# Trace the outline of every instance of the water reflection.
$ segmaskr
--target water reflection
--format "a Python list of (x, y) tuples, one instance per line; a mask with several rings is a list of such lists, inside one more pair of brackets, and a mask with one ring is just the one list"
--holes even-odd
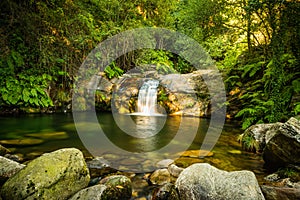
[(157, 134), (161, 131), (165, 124), (166, 118), (166, 116), (149, 116), (129, 115), (125, 115), (115, 114), (114, 119), (119, 128), (126, 134), (130, 135), (137, 138), (148, 138), (153, 136)]
[[(132, 123), (136, 124), (138, 133), (157, 133), (149, 137), (141, 138), (135, 137), (126, 133), (117, 126), (111, 113), (102, 113), (98, 116), (98, 122), (90, 122), (90, 113), (82, 113), (82, 118), (81, 123), (74, 126), (72, 115), (64, 114), (24, 116), (20, 117), (0, 117), (0, 145), (3, 140), (7, 141), (39, 138), (44, 142), (37, 145), (18, 144), (4, 145), (9, 148), (13, 153), (22, 154), (25, 159), (32, 159), (44, 153), (67, 147), (74, 147), (83, 151), (86, 157), (90, 155), (78, 135), (76, 128), (84, 129), (86, 135), (93, 143), (91, 152), (95, 156), (102, 156), (110, 161), (114, 162), (114, 167), (121, 169), (126, 167), (129, 170), (134, 169), (148, 171), (152, 171), (156, 162), (166, 158), (176, 158), (176, 153), (188, 149), (199, 149), (203, 142), (203, 139), (210, 123), (208, 119), (204, 119), (181, 117), (167, 117), (165, 123), (161, 120), (165, 119), (158, 117), (150, 118), (146, 118), (135, 116), (130, 116)], [(233, 124), (226, 124), (224, 130), (213, 151), (215, 155), (202, 159), (197, 158), (197, 162), (207, 162), (217, 167), (228, 171), (245, 169), (253, 171), (257, 174), (263, 174), (263, 162), (260, 156), (244, 152), (236, 141), (236, 137), (241, 131)], [(105, 134), (101, 141), (94, 138), (100, 133), (96, 126), (101, 126)], [(160, 123), (165, 125), (158, 125), (155, 129), (144, 126), (146, 122), (149, 124)], [(192, 128), (199, 125), (196, 123), (200, 123), (196, 137), (191, 134)], [(109, 150), (108, 142), (114, 145), (115, 149)], [(122, 152), (131, 152), (130, 156), (124, 157)], [(187, 142), (187, 138), (192, 139), (191, 143)], [(189, 158), (193, 163), (196, 158)], [(182, 134), (177, 135), (179, 128)]]

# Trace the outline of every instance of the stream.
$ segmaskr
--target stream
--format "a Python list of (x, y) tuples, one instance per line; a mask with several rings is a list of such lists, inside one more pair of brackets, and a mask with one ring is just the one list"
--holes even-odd
[[(189, 118), (185, 118), (185, 124), (181, 123), (182, 117), (177, 116), (169, 117), (163, 117), (159, 116), (151, 117), (129, 116), (135, 123), (137, 127), (135, 134), (131, 129), (132, 135), (124, 134), (124, 130), (121, 130), (116, 123), (111, 113), (105, 113), (97, 114), (98, 121), (105, 135), (112, 144), (124, 152), (129, 152), (129, 155), (138, 155), (125, 158), (117, 154), (112, 156), (115, 152), (110, 149), (109, 145), (104, 144), (88, 147), (82, 141), (82, 136), (79, 135), (74, 124), (72, 113), (61, 113), (59, 114), (33, 114), (14, 116), (0, 116), (0, 144), (6, 147), (25, 161), (33, 159), (46, 152), (50, 152), (61, 148), (74, 147), (81, 150), (86, 158), (97, 156), (109, 155), (113, 158), (114, 166), (120, 170), (129, 171), (133, 169), (148, 171), (154, 170), (153, 166), (144, 167), (143, 163), (151, 163), (152, 159), (161, 160), (171, 158), (175, 160), (177, 164), (186, 167), (193, 163), (202, 162), (207, 162), (220, 169), (229, 171), (242, 170), (249, 170), (254, 172), (259, 182), (262, 182), (267, 173), (264, 167), (264, 163), (260, 155), (255, 154), (243, 151), (237, 140), (237, 136), (242, 132), (235, 122), (226, 122), (221, 135), (218, 141), (212, 150), (210, 156), (202, 158), (193, 156), (189, 157), (181, 157), (178, 153), (188, 149), (193, 150), (199, 149), (209, 123), (209, 119)], [(88, 120), (89, 113), (83, 113), (84, 122), (77, 122), (77, 128), (85, 130), (87, 135), (93, 137), (100, 132), (93, 129), (93, 125)], [(179, 128), (179, 123), (184, 132), (189, 135), (189, 130), (196, 128), (197, 132), (191, 143), (185, 141), (184, 139), (180, 141), (173, 141)], [(175, 144), (176, 148), (170, 148), (170, 152), (155, 152), (172, 143)], [(141, 158), (140, 154), (151, 156)], [(156, 133), (147, 137), (147, 133)], [(146, 134), (139, 137), (138, 133)], [(120, 124), (123, 118), (118, 120)]]

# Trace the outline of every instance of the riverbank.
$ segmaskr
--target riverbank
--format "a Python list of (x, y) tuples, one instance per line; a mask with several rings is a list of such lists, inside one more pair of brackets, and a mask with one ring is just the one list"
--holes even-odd
[[(0, 193), (3, 200), (8, 199), (23, 199), (30, 198), (57, 199), (68, 199), (72, 200), (77, 199), (116, 199), (149, 200), (188, 199), (196, 200), (206, 197), (228, 199), (281, 199), (277, 197), (293, 197), (299, 197), (300, 183), (296, 183), (289, 179), (284, 179), (273, 181), (275, 174), (267, 176), (263, 185), (259, 184), (253, 172), (247, 170), (227, 172), (216, 168), (206, 163), (195, 163), (185, 168), (180, 166), (173, 160), (169, 159), (163, 160), (157, 163), (157, 169), (151, 172), (139, 173), (118, 171), (110, 167), (108, 161), (101, 157), (90, 159), (84, 159), (82, 152), (74, 148), (67, 148), (44, 154), (29, 162), (22, 164), (7, 158), (13, 158), (8, 149), (1, 147), (1, 153), (0, 160), (2, 164), (0, 175)], [(192, 156), (196, 153), (192, 151), (183, 153), (183, 156)], [(274, 190), (279, 194), (274, 197)], [(285, 196), (287, 192), (283, 190), (288, 190), (289, 196)]]

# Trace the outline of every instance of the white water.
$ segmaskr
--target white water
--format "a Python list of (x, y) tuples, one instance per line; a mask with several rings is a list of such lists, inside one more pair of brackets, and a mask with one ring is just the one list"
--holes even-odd
[(138, 113), (135, 114), (139, 115), (144, 115), (146, 116), (157, 115), (157, 88), (159, 84), (159, 81), (155, 80), (149, 80), (145, 81), (139, 91), (138, 100), (138, 105), (137, 107)]

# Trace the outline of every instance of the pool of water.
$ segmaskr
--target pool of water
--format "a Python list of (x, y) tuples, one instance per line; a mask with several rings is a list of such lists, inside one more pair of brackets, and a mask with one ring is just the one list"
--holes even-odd
[(242, 132), (234, 122), (226, 122), (217, 143), (211, 151), (213, 155), (200, 158), (196, 156), (180, 156), (184, 150), (199, 150), (202, 145), (210, 123), (209, 119), (204, 119), (174, 116), (173, 117), (161, 116), (126, 116), (122, 115), (114, 116), (110, 113), (100, 113), (96, 115), (97, 122), (93, 121), (91, 113), (81, 113), (79, 119), (77, 116), (76, 127), (74, 123), (73, 115), (69, 113), (65, 114), (61, 114), (41, 115), (25, 115), (4, 117), (0, 117), (0, 144), (10, 149), (13, 153), (17, 154), (25, 160), (30, 160), (46, 152), (50, 152), (61, 148), (72, 147), (80, 149), (86, 157), (101, 156), (111, 162), (113, 167), (126, 171), (149, 171), (154, 170), (158, 161), (170, 158), (176, 160), (176, 163), (185, 167), (193, 163), (200, 162), (207, 162), (221, 169), (229, 171), (238, 170), (249, 170), (255, 173), (260, 182), (265, 174), (264, 163), (260, 155), (249, 153), (242, 150), (236, 138)]

